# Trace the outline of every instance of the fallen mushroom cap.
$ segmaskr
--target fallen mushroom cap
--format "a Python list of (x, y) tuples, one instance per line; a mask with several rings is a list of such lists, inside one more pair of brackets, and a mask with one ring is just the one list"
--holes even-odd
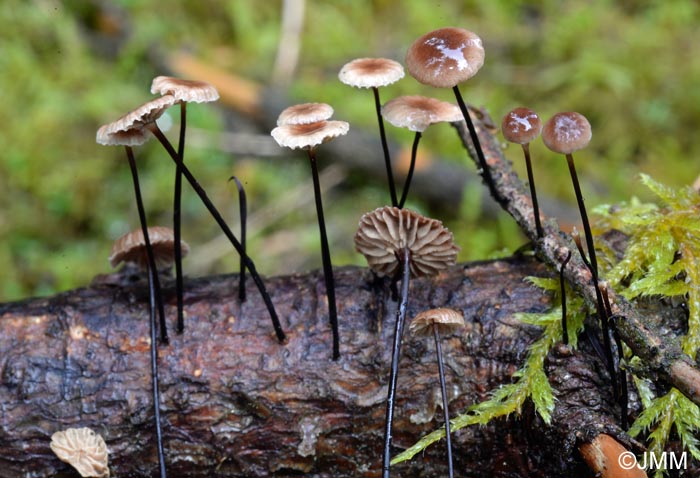
[(409, 47), (406, 57), (406, 64), (409, 72), (418, 82), (435, 87), (453, 87), (475, 75), (483, 64), (485, 54), (481, 39), (473, 32), (461, 28), (445, 27), (428, 33), (420, 37)]
[(108, 454), (106, 444), (102, 437), (89, 428), (71, 428), (64, 431), (57, 432), (52, 435), (50, 447), (60, 460), (70, 464), (79, 472), (82, 477), (96, 477), (100, 478), (109, 477)]
[(592, 136), (591, 127), (587, 119), (582, 115), (576, 112), (563, 112), (555, 115), (547, 121), (542, 130), (542, 139), (546, 146), (552, 151), (563, 154), (570, 154), (587, 146)]
[[(109, 260), (112, 267), (117, 267), (121, 262), (130, 263), (134, 263), (143, 269), (147, 268), (147, 258), (145, 246), (145, 241), (141, 227), (123, 235), (116, 240), (113, 244)], [(155, 258), (156, 268), (163, 268), (171, 266), (174, 260), (174, 250), (175, 246), (173, 230), (167, 227), (154, 226), (148, 228), (148, 234)], [(189, 246), (185, 241), (181, 241), (181, 245), (182, 257), (185, 257), (189, 251)]]
[(205, 102), (212, 102), (219, 99), (219, 94), (217, 90), (214, 86), (207, 82), (196, 80), (187, 80), (166, 76), (159, 76), (153, 79), (151, 87), (151, 93), (163, 95), (172, 95), (176, 101), (200, 103)]
[(454, 244), (453, 235), (440, 221), (428, 218), (410, 210), (386, 206), (365, 214), (360, 218), (359, 226), (354, 238), (357, 251), (365, 256), (370, 268), (380, 276), (392, 276), (399, 267), (398, 257), (407, 246), (410, 251), (410, 269), (412, 277), (417, 277), (435, 275), (440, 271), (456, 263), (457, 252), (461, 249)]
[(280, 146), (292, 149), (309, 149), (326, 142), (336, 137), (347, 134), (349, 127), (349, 123), (342, 121), (320, 121), (315, 123), (292, 125), (284, 125), (276, 127), (271, 131), (271, 135)]
[(519, 107), (512, 110), (503, 117), (501, 128), (503, 135), (507, 141), (519, 144), (528, 144), (537, 138), (542, 130), (543, 126), (540, 118), (533, 110), (523, 107)]
[(300, 124), (308, 124), (327, 120), (331, 118), (334, 112), (333, 108), (329, 105), (324, 103), (305, 103), (288, 107), (279, 114), (277, 121), (277, 126)]
[(404, 69), (402, 65), (394, 60), (383, 58), (359, 58), (346, 63), (341, 69), (338, 76), (341, 82), (350, 86), (361, 88), (375, 88), (389, 85), (399, 80), (404, 77)]
[(165, 95), (145, 103), (113, 122), (105, 125), (98, 130), (98, 143), (101, 136), (103, 138), (116, 133), (129, 131), (133, 129), (143, 129), (144, 125), (155, 122), (168, 108), (176, 103), (175, 98), (171, 95)]
[(382, 115), (388, 122), (397, 127), (403, 127), (416, 132), (423, 132), (429, 125), (439, 122), (452, 122), (464, 120), (462, 114), (459, 108), (455, 105), (450, 103), (427, 97), (415, 95), (416, 96), (401, 96), (388, 101), (382, 108)]
[(442, 334), (449, 334), (454, 332), (465, 326), (463, 315), (455, 310), (447, 308), (437, 308), (424, 311), (415, 316), (409, 326), (410, 333), (420, 336), (433, 335), (433, 324), (437, 324), (439, 333)]

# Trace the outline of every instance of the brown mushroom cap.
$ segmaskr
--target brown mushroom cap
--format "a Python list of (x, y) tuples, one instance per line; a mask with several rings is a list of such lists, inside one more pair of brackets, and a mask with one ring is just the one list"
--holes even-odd
[(219, 94), (217, 90), (214, 86), (207, 82), (195, 80), (187, 80), (166, 76), (159, 76), (153, 79), (151, 87), (151, 93), (163, 95), (172, 95), (176, 101), (200, 103), (205, 102), (212, 102), (219, 99)]
[[(148, 266), (146, 251), (145, 242), (141, 227), (125, 234), (117, 239), (113, 244), (109, 260), (112, 267), (117, 267), (121, 262), (129, 263), (133, 263), (145, 270)], [(173, 264), (175, 243), (173, 230), (167, 227), (154, 226), (148, 228), (148, 234), (155, 258), (157, 269), (169, 267)], [(185, 241), (181, 241), (181, 245), (182, 257), (186, 256), (189, 251), (189, 246)]]
[(582, 443), (579, 447), (579, 451), (586, 462), (596, 475), (602, 478), (647, 478), (646, 472), (637, 466), (634, 456), (619, 442), (609, 435), (600, 433), (590, 442)]
[(546, 146), (552, 151), (563, 154), (570, 154), (587, 146), (590, 141), (592, 135), (590, 123), (584, 116), (576, 112), (563, 112), (555, 115), (547, 121), (542, 130), (542, 139)]
[(433, 335), (433, 324), (437, 324), (439, 334), (450, 334), (465, 326), (463, 315), (455, 310), (447, 308), (437, 308), (424, 311), (415, 316), (409, 325), (409, 329), (410, 333), (419, 336), (424, 336)]
[(429, 125), (439, 122), (452, 122), (464, 120), (462, 114), (459, 108), (455, 105), (450, 103), (427, 97), (415, 95), (416, 96), (402, 96), (392, 99), (382, 106), (382, 115), (388, 122), (397, 127), (403, 127), (416, 132), (423, 132)]
[(142, 127), (135, 127), (125, 131), (107, 132), (111, 127), (110, 123), (99, 128), (96, 135), (96, 140), (97, 144), (108, 145), (135, 146), (142, 145), (152, 137), (151, 133), (146, 129)]
[(523, 107), (519, 107), (512, 110), (503, 117), (501, 128), (503, 135), (507, 141), (519, 144), (528, 144), (537, 138), (542, 130), (543, 126), (540, 118), (533, 110)]
[(102, 126), (98, 131), (97, 142), (103, 144), (114, 144), (110, 143), (101, 142), (100, 139), (108, 138), (116, 133), (123, 132), (127, 132), (133, 129), (143, 129), (144, 125), (155, 122), (168, 108), (176, 103), (175, 98), (171, 95), (165, 95), (145, 103), (113, 122)]
[(108, 458), (108, 452), (104, 439), (89, 428), (72, 428), (54, 433), (51, 438), (50, 447), (59, 459), (74, 467), (82, 477), (95, 477), (102, 478), (109, 477)]
[(402, 65), (394, 60), (382, 58), (359, 58), (346, 63), (341, 69), (338, 76), (341, 82), (350, 86), (361, 88), (373, 88), (386, 86), (395, 82), (404, 77), (404, 70)]
[(292, 149), (309, 149), (319, 145), (337, 137), (347, 134), (349, 127), (349, 123), (342, 121), (320, 121), (315, 123), (291, 125), (289, 124), (276, 127), (271, 131), (271, 135), (280, 146)]
[(305, 103), (288, 107), (279, 114), (277, 121), (277, 126), (297, 124), (306, 124), (313, 123), (330, 119), (334, 112), (333, 108), (329, 105), (324, 103)]
[(359, 226), (354, 238), (357, 251), (365, 256), (370, 268), (380, 276), (392, 276), (400, 266), (398, 258), (406, 246), (410, 251), (410, 269), (412, 277), (431, 276), (456, 263), (457, 252), (461, 249), (454, 244), (453, 235), (440, 221), (428, 218), (410, 210), (386, 206), (365, 214), (360, 218)]
[(483, 64), (485, 54), (481, 39), (473, 32), (461, 28), (447, 27), (432, 31), (420, 37), (409, 47), (406, 57), (406, 64), (409, 72), (418, 82), (435, 87), (453, 87), (475, 75)]

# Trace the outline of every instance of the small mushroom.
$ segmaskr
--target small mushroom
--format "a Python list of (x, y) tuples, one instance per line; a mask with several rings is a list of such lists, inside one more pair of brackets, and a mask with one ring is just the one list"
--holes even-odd
[(422, 96), (401, 96), (388, 101), (382, 108), (382, 115), (388, 122), (397, 127), (403, 127), (415, 132), (409, 169), (400, 200), (397, 207), (402, 209), (406, 201), (415, 166), (417, 150), (423, 132), (432, 124), (440, 122), (453, 122), (461, 120), (461, 113), (458, 107), (450, 103)]
[[(180, 117), (181, 115), (178, 149), (179, 158), (184, 162), (184, 156), (186, 125), (186, 107), (188, 102), (198, 103), (215, 101), (219, 99), (219, 94), (215, 87), (207, 82), (192, 80), (186, 80), (165, 76), (159, 76), (153, 79), (150, 93), (173, 96), (180, 106)], [(184, 330), (183, 297), (184, 285), (183, 281), (181, 247), (175, 247), (175, 256), (177, 315), (177, 324), (176, 331), (181, 334)], [(181, 205), (182, 173), (179, 166), (176, 171), (174, 190), (173, 224), (175, 243), (180, 244), (181, 240)]]
[(455, 310), (447, 308), (438, 308), (425, 311), (420, 313), (414, 317), (409, 326), (409, 330), (413, 335), (420, 336), (426, 336), (433, 335), (435, 341), (443, 404), (443, 408), (445, 424), (448, 465), (448, 476), (452, 478), (454, 475), (451, 444), (450, 431), (449, 404), (446, 389), (445, 378), (440, 340), (440, 334), (452, 334), (465, 326), (463, 315)]
[(333, 334), (332, 357), (333, 361), (340, 358), (339, 343), (338, 321), (335, 296), (335, 285), (323, 211), (320, 185), (316, 157), (316, 147), (339, 136), (345, 135), (349, 129), (349, 123), (341, 121), (319, 121), (314, 123), (300, 124), (284, 124), (273, 129), (270, 134), (280, 146), (292, 149), (306, 149), (311, 167), (317, 216), (319, 227), (324, 275), (329, 311), (329, 320)]
[(589, 442), (582, 443), (578, 447), (580, 453), (583, 458), (595, 475), (601, 478), (647, 478), (647, 474), (637, 463), (634, 454), (628, 450), (614, 438), (609, 435), (601, 433)]
[(388, 86), (404, 77), (404, 70), (401, 64), (393, 60), (384, 58), (359, 58), (346, 63), (341, 69), (338, 76), (342, 83), (359, 88), (371, 88), (374, 94), (375, 106), (384, 156), (392, 206), (398, 206), (397, 196), (393, 176), (390, 156), (382, 117), (381, 104), (379, 94), (379, 87)]
[(397, 311), (392, 352), (392, 359), (387, 399), (385, 433), (382, 467), (383, 478), (388, 478), (390, 474), (390, 452), (392, 437), (392, 426), (401, 342), (408, 303), (409, 281), (411, 277), (432, 276), (455, 264), (459, 247), (454, 244), (453, 235), (440, 221), (428, 218), (410, 210), (386, 206), (362, 215), (354, 240), (357, 250), (364, 255), (371, 269), (379, 276), (392, 276), (400, 270), (402, 278), (399, 307)]
[(483, 65), (485, 53), (481, 39), (474, 33), (465, 29), (452, 27), (445, 27), (430, 32), (415, 40), (408, 50), (406, 57), (406, 65), (409, 72), (416, 80), (423, 84), (439, 88), (452, 88), (465, 121), (481, 168), (486, 182), (490, 189), (495, 189), (490, 170), (486, 162), (482, 147), (466, 105), (459, 89), (458, 85), (474, 76)]
[(277, 126), (306, 124), (329, 120), (332, 116), (334, 112), (333, 108), (329, 105), (324, 103), (305, 103), (291, 106), (282, 111), (279, 115), (277, 121)]
[(533, 206), (534, 217), (538, 238), (542, 238), (544, 234), (541, 222), (536, 192), (534, 177), (532, 169), (529, 144), (538, 137), (542, 129), (542, 123), (539, 117), (533, 110), (523, 107), (519, 107), (512, 110), (504, 116), (501, 128), (503, 135), (507, 141), (521, 145), (525, 159), (529, 184)]
[(50, 447), (59, 459), (73, 466), (82, 477), (109, 478), (110, 474), (108, 466), (108, 451), (104, 439), (88, 427), (81, 428), (71, 428), (54, 433), (51, 438)]

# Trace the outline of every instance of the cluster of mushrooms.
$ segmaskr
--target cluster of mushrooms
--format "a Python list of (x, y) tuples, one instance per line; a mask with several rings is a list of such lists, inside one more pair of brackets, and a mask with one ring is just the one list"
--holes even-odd
[[(415, 167), (417, 148), (422, 135), (430, 125), (441, 122), (465, 122), (486, 185), (493, 191), (495, 186), (473, 122), (458, 85), (476, 74), (484, 63), (484, 49), (480, 38), (471, 31), (452, 27), (438, 29), (420, 37), (409, 47), (405, 61), (409, 74), (421, 83), (438, 88), (453, 88), (456, 104), (421, 96), (400, 96), (381, 105), (379, 89), (404, 78), (404, 67), (396, 61), (382, 58), (362, 58), (351, 61), (342, 67), (338, 78), (345, 84), (360, 88), (372, 88), (389, 186), (390, 204), (362, 215), (355, 238), (356, 249), (363, 254), (376, 277), (392, 279), (392, 286), (400, 283), (387, 396), (382, 476), (390, 477), (392, 425), (400, 353), (408, 307), (409, 283), (412, 278), (435, 276), (455, 263), (459, 250), (450, 231), (439, 221), (404, 208)], [(181, 240), (180, 207), (182, 175), (187, 180), (240, 256), (241, 262), (239, 300), (245, 301), (244, 270), (248, 270), (266, 305), (278, 340), (284, 344), (285, 337), (272, 301), (245, 248), (245, 195), (240, 182), (234, 177), (240, 193), (242, 222), (241, 241), (236, 237), (184, 162), (187, 103), (216, 101), (217, 90), (209, 83), (157, 76), (150, 91), (160, 95), (113, 122), (102, 126), (97, 133), (97, 143), (124, 146), (132, 174), (140, 227), (117, 240), (109, 260), (114, 267), (123, 262), (136, 264), (147, 272), (149, 287), (152, 385), (160, 477), (166, 476), (159, 408), (157, 350), (159, 329), (161, 345), (169, 342), (157, 270), (175, 265), (177, 300), (176, 333), (184, 333), (182, 257), (188, 252), (188, 245)], [(598, 271), (592, 235), (575, 169), (572, 153), (586, 146), (591, 139), (591, 128), (585, 117), (575, 112), (558, 113), (543, 125), (536, 113), (527, 108), (516, 108), (503, 117), (502, 131), (506, 140), (523, 145), (538, 238), (545, 236), (539, 211), (528, 145), (540, 135), (548, 148), (566, 156), (581, 215), (588, 254), (575, 234), (579, 251), (592, 276), (594, 284), (598, 284)], [(331, 119), (334, 109), (325, 103), (307, 103), (289, 107), (280, 114), (271, 136), (283, 147), (305, 150), (311, 167), (319, 229), (329, 320), (332, 332), (332, 360), (340, 359), (340, 346), (334, 277), (324, 219), (317, 164), (317, 149), (321, 144), (348, 133), (348, 123)], [(158, 139), (176, 166), (173, 220), (173, 228), (147, 226), (133, 147), (142, 144), (153, 136)], [(419, 312), (409, 324), (409, 332), (418, 335), (432, 335), (435, 341), (443, 404), (449, 476), (453, 476), (449, 413), (440, 342), (440, 335), (456, 333), (464, 324), (462, 313), (453, 309), (440, 308)], [(383, 121), (415, 132), (410, 164), (400, 196), (397, 192)], [(619, 340), (609, 326), (610, 309), (604, 287), (597, 287), (598, 309), (604, 340), (599, 353), (609, 368), (616, 394), (623, 401), (625, 379), (613, 354), (611, 339)], [(167, 109), (179, 103), (181, 116), (178, 146), (174, 147), (155, 122)], [(65, 450), (78, 439), (61, 435), (55, 449), (61, 458), (89, 454)], [(91, 448), (101, 451), (105, 447), (91, 433), (82, 431)], [(78, 468), (82, 476), (109, 476), (105, 466), (96, 466), (96, 474), (85, 474)], [(563, 337), (567, 341), (565, 305), (562, 319)], [(570, 256), (561, 264), (563, 270)]]

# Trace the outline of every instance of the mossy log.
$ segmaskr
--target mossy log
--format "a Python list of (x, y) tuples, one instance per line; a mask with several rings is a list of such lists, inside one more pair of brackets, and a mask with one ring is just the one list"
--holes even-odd
[[(338, 268), (336, 274), (342, 358), (331, 362), (330, 332), (321, 273), (270, 278), (267, 282), (289, 340), (285, 345), (278, 344), (259, 295), (252, 288), (244, 305), (237, 302), (237, 275), (212, 277), (186, 281), (186, 333), (172, 336), (170, 345), (159, 349), (160, 382), (167, 466), (170, 476), (272, 477), (295, 476), (342, 477), (379, 477), (391, 338), (396, 308), (387, 283), (375, 280), (366, 268)], [(52, 454), (48, 445), (53, 432), (69, 427), (89, 426), (102, 435), (108, 444), (112, 477), (158, 476), (150, 383), (147, 286), (124, 272), (88, 287), (45, 298), (0, 305), (0, 399), (2, 414), (0, 437), (0, 474), (5, 478), (41, 476), (76, 477), (76, 473)], [(529, 344), (538, 337), (539, 328), (519, 322), (515, 313), (546, 311), (551, 299), (524, 279), (529, 275), (548, 275), (547, 269), (530, 257), (515, 258), (456, 266), (432, 280), (413, 280), (410, 289), (409, 316), (430, 307), (445, 306), (463, 311), (467, 324), (463, 333), (443, 338), (452, 415), (489, 396), (489, 391), (510, 380), (523, 361)], [(553, 424), (545, 426), (532, 411), (525, 409), (523, 415), (457, 431), (453, 439), (458, 477), (582, 476), (586, 469), (574, 445), (603, 430), (615, 432), (615, 412), (604, 369), (590, 353), (567, 354), (551, 358), (547, 371), (559, 393)], [(413, 444), (420, 436), (442, 425), (434, 343), (406, 335), (400, 365), (394, 441), (396, 453)], [(445, 476), (446, 470), (444, 442), (411, 461), (394, 466), (396, 476)], [(165, 289), (171, 325), (175, 323), (175, 299), (172, 284)]]

